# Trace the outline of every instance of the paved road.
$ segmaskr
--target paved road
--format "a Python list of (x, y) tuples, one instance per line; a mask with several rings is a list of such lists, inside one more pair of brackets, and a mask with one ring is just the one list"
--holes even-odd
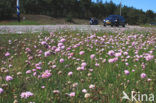
[(111, 27), (109, 26), (105, 27), (101, 25), (2, 25), (4, 26), (0, 26), (0, 34), (13, 33), (18, 33), (18, 34), (30, 32), (28, 33), (31, 33), (44, 31), (53, 32), (58, 30), (67, 29), (75, 30), (84, 31), (88, 31), (86, 32), (95, 31), (105, 31), (108, 32), (106, 31), (110, 32), (108, 31), (114, 32), (118, 31), (133, 30), (143, 30), (156, 29), (156, 28), (148, 28), (136, 26), (126, 26), (125, 28), (123, 27)]

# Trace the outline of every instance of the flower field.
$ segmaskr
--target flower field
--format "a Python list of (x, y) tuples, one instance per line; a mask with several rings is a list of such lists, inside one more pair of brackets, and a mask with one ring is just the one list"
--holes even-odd
[[(123, 31), (118, 31), (115, 33), (94, 32), (90, 33), (84, 32), (70, 31), (61, 31), (48, 33), (48, 32), (39, 33), (31, 34), (8, 34), (0, 35), (0, 103), (133, 103), (125, 99), (122, 99), (124, 90), (129, 96), (132, 90), (141, 94), (149, 94), (153, 93), (156, 97), (156, 32), (146, 31), (143, 32), (139, 31), (131, 31), (127, 32)], [(145, 103), (141, 102), (137, 99), (139, 103)], [(153, 102), (147, 102), (150, 103), (155, 103)]]

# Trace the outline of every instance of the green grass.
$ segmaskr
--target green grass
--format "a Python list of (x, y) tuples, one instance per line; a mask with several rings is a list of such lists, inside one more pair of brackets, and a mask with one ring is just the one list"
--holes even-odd
[(147, 24), (143, 25), (139, 25), (142, 27), (156, 27), (156, 25), (152, 25)]
[(8, 22), (0, 23), (0, 25), (42, 25), (40, 23), (33, 21), (25, 20), (20, 22), (16, 21)]
[[(30, 34), (8, 34), (0, 35), (0, 68), (5, 67), (9, 72), (0, 71), (0, 88), (4, 88), (4, 92), (0, 96), (0, 103), (12, 103), (15, 99), (20, 103), (26, 103), (30, 102), (41, 103), (133, 103), (125, 100), (121, 100), (122, 95), (123, 96), (122, 92), (124, 91), (130, 96), (132, 90), (138, 92), (138, 91), (142, 94), (148, 94), (152, 93), (156, 95), (156, 74), (155, 63), (156, 52), (154, 49), (155, 43), (154, 38), (156, 38), (156, 35), (149, 32), (142, 33), (138, 32), (130, 32), (116, 34), (112, 33), (105, 33), (97, 32), (95, 37), (91, 39), (87, 38), (92, 34), (82, 32), (70, 31), (58, 31), (60, 32), (50, 33), (50, 34), (46, 32), (42, 33)], [(44, 56), (44, 52), (52, 49), (48, 49), (47, 46), (41, 45), (41, 41), (47, 40), (48, 46), (57, 46), (61, 38), (65, 38), (66, 40), (63, 44), (65, 45), (65, 49), (55, 54), (53, 50), (51, 55), (47, 57)], [(107, 54), (109, 50), (113, 50), (116, 52), (121, 49), (127, 51), (131, 57), (125, 63), (126, 56), (122, 54), (123, 57), (119, 57), (117, 62), (113, 63), (109, 63), (108, 60), (114, 57)], [(140, 61), (133, 61), (137, 58), (134, 57), (136, 49), (140, 50), (138, 55), (143, 55), (143, 53), (148, 53), (149, 51), (153, 51), (152, 55), (155, 56), (152, 60), (146, 61), (143, 57), (138, 60)], [(33, 72), (30, 74), (26, 74), (26, 70), (32, 70), (38, 62), (42, 62), (42, 69), (37, 71), (37, 76), (33, 76)], [(24, 99), (20, 98), (20, 94), (26, 91), (33, 92), (34, 96)], [(52, 75), (48, 78), (37, 78), (46, 70), (51, 70)], [(87, 64), (84, 71), (78, 71), (77, 68), (80, 67), (82, 62), (86, 62)], [(89, 99), (84, 97), (85, 93), (82, 93), (82, 89), (86, 89), (90, 95)], [(14, 79), (8, 82), (4, 79), (7, 75), (11, 75)], [(68, 53), (74, 53), (74, 57), (77, 59), (68, 59)], [(81, 44), (77, 47), (67, 51), (66, 49), (79, 43)], [(144, 72), (148, 76), (142, 80), (139, 75)], [(70, 97), (65, 94), (71, 92), (75, 92), (75, 97)], [(8, 51), (12, 55), (8, 57), (5, 57), (4, 54)], [(132, 42), (136, 41), (136, 47), (130, 47)], [(129, 70), (130, 74), (125, 76), (124, 70)], [(89, 86), (92, 84), (96, 85), (94, 89), (89, 89)], [(58, 90), (61, 92), (58, 94), (54, 94), (52, 90)], [(95, 54), (95, 58), (91, 61), (90, 57), (91, 54)], [(85, 51), (85, 55), (79, 55), (79, 51)], [(143, 71), (142, 67), (142, 62), (147, 66)], [(74, 72), (72, 76), (67, 76), (70, 71)], [(26, 52), (25, 48), (30, 48), (31, 52)], [(78, 87), (72, 87), (74, 83), (78, 83)], [(152, 79), (152, 82), (147, 82), (148, 77)], [(38, 50), (42, 50), (40, 57), (38, 54)], [(64, 59), (63, 63), (59, 62), (60, 58)], [(56, 68), (52, 69), (51, 65), (56, 65)], [(129, 37), (127, 36), (138, 36), (137, 38)], [(11, 40), (12, 42), (10, 45), (7, 40)], [(34, 59), (29, 60), (28, 58), (32, 56)], [(144, 43), (145, 43), (141, 49), (140, 45)], [(94, 66), (97, 62), (100, 66)], [(13, 65), (9, 69), (9, 64)], [(129, 62), (128, 66), (124, 65)], [(101, 40), (100, 37), (104, 39), (104, 41)], [(113, 44), (112, 40), (116, 40)], [(129, 44), (125, 44), (128, 40)], [(89, 69), (93, 69), (92, 73)], [(135, 72), (131, 72), (134, 68)], [(25, 62), (30, 61), (30, 64)], [(40, 88), (45, 85), (45, 88)], [(18, 75), (19, 72), (23, 74)], [(150, 40), (152, 43), (148, 43)], [(5, 83), (8, 86), (4, 86)], [(152, 101), (147, 103), (153, 103)], [(103, 60), (106, 59), (106, 62)], [(144, 101), (141, 103), (145, 103)]]

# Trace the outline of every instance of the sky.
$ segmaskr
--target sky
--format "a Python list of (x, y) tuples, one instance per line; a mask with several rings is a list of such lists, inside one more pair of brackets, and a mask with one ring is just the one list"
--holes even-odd
[[(125, 5), (129, 7), (133, 7), (137, 9), (141, 9), (146, 12), (146, 11), (150, 9), (151, 10), (155, 12), (156, 14), (156, 0), (112, 0), (115, 4), (120, 4), (120, 1), (122, 1), (122, 5)], [(107, 2), (112, 1), (110, 0), (102, 0), (103, 2), (103, 3), (107, 1)], [(93, 0), (91, 1), (95, 1), (97, 0)]]

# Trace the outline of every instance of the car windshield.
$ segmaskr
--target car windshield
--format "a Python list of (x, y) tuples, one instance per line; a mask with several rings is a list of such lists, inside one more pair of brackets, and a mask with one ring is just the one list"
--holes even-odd
[(115, 15), (111, 15), (107, 17), (111, 19), (113, 18), (117, 18), (117, 16)]

